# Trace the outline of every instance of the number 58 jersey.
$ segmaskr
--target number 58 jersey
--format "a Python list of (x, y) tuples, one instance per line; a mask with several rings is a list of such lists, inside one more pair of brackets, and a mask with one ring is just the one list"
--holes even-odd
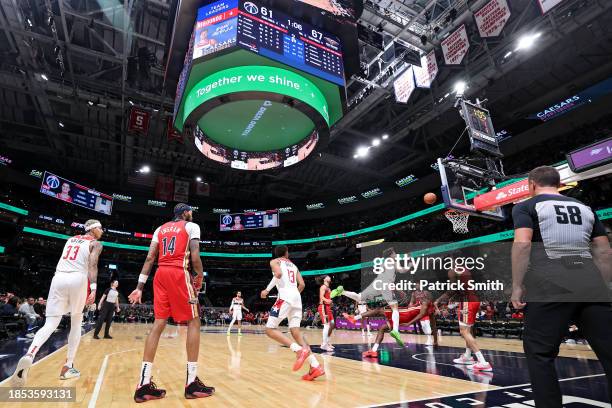
[(181, 220), (177, 221), (169, 222), (157, 228), (153, 235), (152, 242), (158, 243), (158, 267), (176, 267), (189, 270), (190, 257), (189, 242), (193, 239), (200, 239), (200, 227), (194, 223)]
[(90, 243), (96, 239), (89, 235), (78, 235), (68, 239), (65, 245), (60, 259), (56, 267), (56, 272), (64, 272), (68, 273), (75, 272), (86, 274), (88, 273), (88, 264), (90, 252)]

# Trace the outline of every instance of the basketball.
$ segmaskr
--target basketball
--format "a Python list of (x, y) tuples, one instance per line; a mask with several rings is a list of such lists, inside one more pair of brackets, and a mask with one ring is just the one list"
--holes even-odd
[(423, 199), (426, 204), (430, 205), (434, 204), (437, 200), (437, 197), (435, 193), (429, 192), (424, 195)]

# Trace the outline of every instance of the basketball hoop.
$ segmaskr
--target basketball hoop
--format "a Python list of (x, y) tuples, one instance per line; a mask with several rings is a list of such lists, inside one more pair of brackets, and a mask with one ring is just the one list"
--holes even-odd
[(447, 219), (452, 223), (453, 231), (459, 234), (465, 234), (469, 232), (468, 225), (469, 213), (459, 211), (452, 209), (448, 209), (444, 214)]

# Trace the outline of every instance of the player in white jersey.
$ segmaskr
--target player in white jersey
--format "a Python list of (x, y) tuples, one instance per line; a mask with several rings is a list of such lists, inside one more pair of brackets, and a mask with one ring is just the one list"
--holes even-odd
[[(74, 368), (73, 364), (81, 337), (81, 328), (84, 305), (94, 303), (96, 295), (96, 286), (99, 256), (102, 250), (102, 246), (98, 240), (103, 234), (102, 224), (97, 220), (88, 220), (85, 224), (86, 233), (68, 239), (64, 247), (62, 256), (57, 264), (56, 271), (51, 283), (47, 302), (45, 323), (42, 328), (38, 330), (25, 356), (20, 359), (14, 373), (11, 378), (11, 385), (17, 387), (23, 387), (26, 382), (28, 372), (38, 351), (58, 326), (64, 314), (70, 313), (71, 319), (71, 325), (68, 341), (67, 359), (61, 370), (60, 376), (62, 380), (81, 376), (80, 372)], [(87, 296), (87, 285), (89, 280), (91, 293)]]
[[(310, 371), (301, 378), (309, 382), (325, 374), (323, 369), (311, 351), (300, 330), (300, 325), (302, 317), (302, 310), (301, 293), (305, 287), (304, 281), (298, 269), (288, 258), (288, 250), (286, 246), (282, 245), (274, 248), (275, 259), (269, 262), (274, 276), (266, 288), (261, 293), (261, 298), (267, 298), (270, 290), (275, 286), (278, 291), (278, 298), (271, 309), (266, 327), (267, 336), (288, 347), (296, 354), (296, 360), (293, 366), (293, 371), (299, 370), (308, 358), (310, 365)], [(294, 341), (283, 335), (278, 326), (284, 319), (288, 319), (288, 326)]]
[(235, 296), (232, 300), (229, 310), (230, 313), (232, 313), (232, 319), (228, 328), (227, 332), (227, 336), (230, 336), (232, 327), (235, 322), (237, 322), (238, 330), (238, 336), (242, 336), (241, 330), (242, 312), (243, 308), (248, 314), (249, 309), (244, 306), (244, 299), (243, 299), (240, 291), (238, 291)]
[[(331, 298), (341, 295), (348, 297), (358, 303), (362, 303), (381, 295), (392, 310), (392, 328), (390, 334), (402, 348), (404, 345), (399, 332), (400, 315), (399, 313), (398, 302), (393, 291), (389, 289), (389, 285), (394, 284), (396, 277), (396, 273), (404, 274), (412, 270), (412, 264), (402, 266), (400, 262), (400, 257), (391, 246), (383, 251), (383, 271), (377, 275), (373, 282), (360, 293), (345, 291), (343, 287), (339, 286), (331, 292)], [(345, 313), (343, 315), (348, 321), (353, 322), (361, 319), (361, 312), (353, 317)]]

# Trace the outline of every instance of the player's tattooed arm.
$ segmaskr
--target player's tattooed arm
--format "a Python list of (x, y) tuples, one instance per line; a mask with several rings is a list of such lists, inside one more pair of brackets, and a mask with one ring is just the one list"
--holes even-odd
[(302, 293), (305, 287), (305, 283), (303, 279), (299, 270), (296, 270), (297, 280), (298, 286), (298, 290), (301, 294)]
[(88, 265), (88, 276), (90, 283), (96, 283), (97, 281), (98, 267), (98, 263), (99, 257), (103, 248), (100, 242), (96, 240), (90, 244), (90, 253)]
[[(158, 255), (158, 242), (152, 241), (150, 245), (148, 253), (144, 263), (140, 274), (148, 277)], [(144, 289), (145, 282), (138, 281), (137, 290), (142, 291), (143, 287)]]

